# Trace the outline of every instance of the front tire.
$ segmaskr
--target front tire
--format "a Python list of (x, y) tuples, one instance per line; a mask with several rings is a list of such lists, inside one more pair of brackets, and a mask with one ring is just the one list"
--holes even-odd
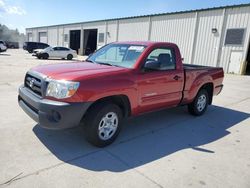
[(49, 54), (48, 53), (44, 53), (43, 55), (42, 53), (42, 58), (44, 59), (48, 59), (49, 58)]
[(89, 142), (93, 145), (99, 147), (104, 147), (114, 142), (114, 141), (117, 137), (121, 129), (122, 112), (120, 108), (120, 107), (115, 104), (111, 103), (99, 103), (90, 109), (90, 111), (87, 115), (84, 124), (84, 130), (85, 136), (88, 142)]
[(189, 113), (195, 116), (200, 116), (205, 113), (206, 110), (208, 105), (209, 97), (207, 90), (203, 89), (201, 89), (198, 93), (193, 102), (188, 105), (188, 109)]

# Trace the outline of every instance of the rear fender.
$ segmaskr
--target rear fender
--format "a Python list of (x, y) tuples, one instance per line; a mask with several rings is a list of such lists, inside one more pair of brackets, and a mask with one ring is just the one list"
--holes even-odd
[(186, 99), (187, 99), (186, 102), (189, 103), (193, 101), (199, 91), (202, 87), (204, 85), (209, 83), (213, 83), (213, 80), (211, 76), (206, 74), (208, 73), (207, 72), (198, 76), (197, 77), (192, 84), (189, 90), (190, 91), (184, 92), (188, 95)]

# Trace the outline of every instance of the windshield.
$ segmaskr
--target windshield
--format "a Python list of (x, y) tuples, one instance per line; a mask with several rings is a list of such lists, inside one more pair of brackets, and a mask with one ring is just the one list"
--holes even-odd
[(139, 57), (146, 47), (146, 46), (141, 45), (125, 44), (110, 44), (102, 48), (89, 57), (89, 58), (86, 60), (94, 63), (111, 65), (112, 66), (118, 66), (128, 68), (132, 68)]

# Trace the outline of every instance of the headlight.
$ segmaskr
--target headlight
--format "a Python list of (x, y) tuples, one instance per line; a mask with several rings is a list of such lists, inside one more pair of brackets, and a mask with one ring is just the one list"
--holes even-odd
[(54, 97), (58, 99), (68, 98), (74, 95), (78, 88), (80, 84), (79, 82), (66, 81), (62, 80), (57, 81), (59, 80), (48, 79), (49, 83), (46, 92), (46, 96), (49, 96)]

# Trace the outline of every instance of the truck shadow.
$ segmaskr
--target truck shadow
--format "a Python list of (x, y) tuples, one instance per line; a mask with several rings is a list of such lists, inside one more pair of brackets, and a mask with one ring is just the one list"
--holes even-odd
[[(58, 159), (75, 166), (94, 171), (105, 171), (120, 172), (141, 166), (167, 156), (175, 152), (185, 149), (191, 149), (195, 152), (205, 152), (208, 157), (216, 153), (216, 148), (212, 149), (207, 149), (205, 145), (218, 140), (232, 133), (236, 135), (238, 131), (236, 125), (241, 122), (250, 117), (250, 114), (217, 106), (210, 106), (205, 115), (200, 117), (193, 117), (188, 114), (186, 108), (182, 107), (156, 112), (134, 118), (129, 119), (125, 121), (123, 130), (117, 141), (111, 145), (102, 149), (96, 148), (87, 143), (83, 136), (81, 128), (77, 128), (59, 131), (46, 130), (41, 128), (37, 125), (33, 128), (34, 133), (39, 139)], [(232, 141), (232, 145), (236, 145), (238, 141)], [(234, 126), (231, 130), (227, 130)]]

